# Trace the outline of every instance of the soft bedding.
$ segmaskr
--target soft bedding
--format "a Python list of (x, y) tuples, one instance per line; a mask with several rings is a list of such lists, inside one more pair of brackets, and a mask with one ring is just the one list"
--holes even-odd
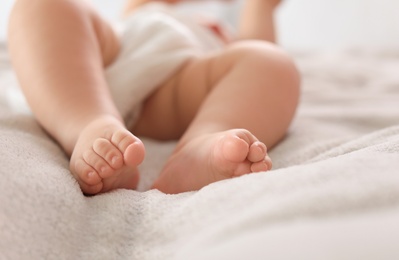
[(142, 177), (138, 191), (119, 190), (91, 197), (84, 197), (68, 169), (68, 160), (54, 141), (48, 137), (35, 121), (20, 91), (3, 43), (0, 53), (0, 259), (137, 259), (144, 260), (163, 259), (399, 259), (399, 50), (293, 53), (303, 76), (303, 94), (296, 118), (284, 140), (269, 153), (274, 161), (274, 169), (269, 172), (249, 175), (212, 184), (199, 191), (173, 195), (166, 195), (148, 188), (175, 144), (144, 140), (147, 147), (147, 158), (141, 167)]

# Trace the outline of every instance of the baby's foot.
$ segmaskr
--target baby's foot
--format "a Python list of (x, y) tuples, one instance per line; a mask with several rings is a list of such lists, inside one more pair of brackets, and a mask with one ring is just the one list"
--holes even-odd
[(248, 131), (243, 129), (237, 129), (201, 136), (189, 141), (181, 147), (176, 150), (166, 164), (159, 177), (152, 187), (167, 193), (176, 193), (197, 190), (209, 184), (217, 181), (240, 176), (246, 174), (264, 171), (271, 169), (272, 163), (268, 155), (266, 146)]
[(95, 194), (118, 188), (135, 189), (139, 178), (137, 167), (144, 159), (145, 150), (142, 142), (125, 128), (124, 125), (114, 118), (107, 117), (103, 117), (92, 122), (82, 131), (74, 148), (70, 162), (70, 168), (73, 175), (77, 180), (82, 190), (86, 194)]

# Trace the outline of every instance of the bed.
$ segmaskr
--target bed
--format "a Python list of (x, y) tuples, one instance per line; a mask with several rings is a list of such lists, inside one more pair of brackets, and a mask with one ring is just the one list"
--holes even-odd
[(208, 185), (199, 191), (168, 196), (158, 191), (148, 189), (175, 143), (144, 139), (147, 149), (147, 158), (141, 167), (142, 177), (138, 190), (120, 190), (85, 198), (68, 169), (68, 160), (60, 148), (36, 123), (22, 95), (10, 63), (5, 44), (0, 45), (0, 259), (138, 259), (142, 260), (201, 259), (399, 259), (399, 50), (349, 50), (333, 52), (292, 52), (303, 76), (301, 102), (295, 119), (284, 140), (269, 153), (274, 161), (274, 168), (271, 172), (253, 174)]

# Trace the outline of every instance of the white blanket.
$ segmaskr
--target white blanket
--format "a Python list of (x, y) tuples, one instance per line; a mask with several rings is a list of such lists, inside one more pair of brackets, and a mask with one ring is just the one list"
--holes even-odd
[(166, 195), (148, 188), (174, 144), (145, 140), (148, 152), (147, 158), (141, 168), (143, 176), (139, 191), (119, 190), (92, 197), (83, 196), (76, 182), (69, 172), (67, 159), (55, 142), (48, 137), (35, 121), (22, 96), (8, 60), (4, 46), (1, 47), (0, 62), (0, 259), (211, 259), (399, 259), (399, 69), (399, 51), (322, 53), (306, 54), (295, 53), (295, 57), (304, 76), (302, 101), (296, 118), (285, 140), (270, 152), (275, 168), (270, 172), (249, 175), (212, 184), (199, 191), (175, 195)]

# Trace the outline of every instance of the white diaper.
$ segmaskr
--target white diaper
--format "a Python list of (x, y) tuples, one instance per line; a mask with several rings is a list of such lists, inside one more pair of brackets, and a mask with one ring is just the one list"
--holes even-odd
[(120, 32), (122, 46), (118, 57), (105, 71), (106, 78), (116, 105), (128, 126), (132, 126), (138, 118), (143, 101), (162, 83), (174, 73), (189, 59), (202, 53), (221, 48), (222, 42), (212, 33), (205, 28), (176, 13), (166, 4), (153, 2), (144, 6), (133, 13), (124, 21), (117, 25)]

